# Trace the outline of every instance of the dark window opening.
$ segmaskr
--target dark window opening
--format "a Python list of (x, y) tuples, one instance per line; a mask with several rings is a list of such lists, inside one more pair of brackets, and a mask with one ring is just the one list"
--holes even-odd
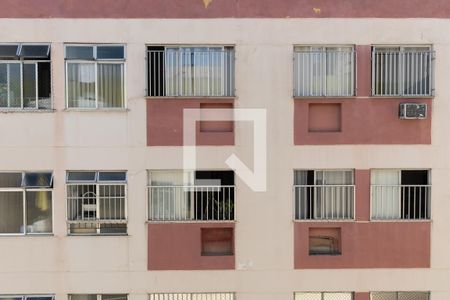
[(165, 89), (165, 80), (164, 76), (165, 72), (165, 46), (152, 46), (148, 48), (148, 70), (149, 74), (148, 79), (148, 89), (149, 96), (166, 96)]
[(429, 185), (428, 170), (401, 170), (401, 183), (402, 187), (401, 192), (401, 210), (403, 219), (420, 219), (429, 218), (429, 187), (426, 186)]

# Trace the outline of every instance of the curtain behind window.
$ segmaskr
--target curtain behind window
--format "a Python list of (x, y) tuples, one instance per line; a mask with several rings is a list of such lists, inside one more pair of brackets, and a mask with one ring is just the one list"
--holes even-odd
[(98, 79), (98, 107), (123, 107), (123, 101), (124, 97), (123, 92), (123, 64), (112, 64), (102, 63), (98, 65), (97, 75)]
[(96, 108), (95, 101), (96, 96), (95, 93), (95, 64), (91, 63), (67, 63), (67, 76), (68, 84), (67, 88), (68, 100), (68, 107), (91, 108)]
[[(401, 215), (401, 201), (400, 170), (371, 170), (372, 199), (371, 203), (372, 207), (372, 218), (381, 219), (399, 219)], [(381, 185), (378, 188), (377, 185)]]

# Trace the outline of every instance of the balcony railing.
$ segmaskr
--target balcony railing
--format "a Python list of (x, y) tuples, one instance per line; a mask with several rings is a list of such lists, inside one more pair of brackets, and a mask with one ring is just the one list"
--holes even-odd
[(371, 185), (371, 218), (375, 220), (417, 220), (430, 219), (431, 193), (431, 185)]
[(150, 221), (217, 221), (234, 220), (234, 210), (235, 186), (148, 186), (149, 208), (148, 216)]
[(234, 96), (234, 49), (206, 50), (167, 49), (165, 50), (148, 50), (148, 95), (156, 97), (172, 96), (173, 97), (181, 96), (185, 97), (198, 96), (223, 97)]
[(295, 209), (295, 220), (344, 220), (353, 219), (354, 217), (355, 185), (294, 185)]
[(294, 53), (294, 96), (301, 97), (332, 96), (353, 96), (355, 92), (355, 52), (352, 50), (296, 50)]
[(392, 50), (388, 51), (383, 51), (377, 50), (372, 52), (372, 94), (375, 96), (433, 96), (433, 62), (434, 52), (429, 50), (419, 50), (397, 51)]

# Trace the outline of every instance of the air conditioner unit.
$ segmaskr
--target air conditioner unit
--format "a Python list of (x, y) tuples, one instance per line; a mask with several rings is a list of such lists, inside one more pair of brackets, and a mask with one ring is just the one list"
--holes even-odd
[(400, 106), (399, 115), (400, 119), (426, 119), (427, 115), (427, 104), (421, 103), (401, 103)]

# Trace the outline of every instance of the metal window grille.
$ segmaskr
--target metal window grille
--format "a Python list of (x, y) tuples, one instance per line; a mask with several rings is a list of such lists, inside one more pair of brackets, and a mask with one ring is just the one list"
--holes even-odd
[(429, 292), (372, 292), (371, 295), (371, 300), (429, 300)]
[(431, 195), (431, 185), (371, 185), (371, 218), (376, 220), (391, 219), (417, 220), (426, 219), (430, 219)]
[(234, 293), (156, 293), (148, 295), (150, 300), (235, 300)]
[(234, 96), (234, 91), (235, 87), (234, 80), (234, 62), (235, 58), (234, 49), (225, 47), (196, 48), (182, 47), (165, 47), (164, 50), (152, 50), (150, 46), (147, 53), (148, 67), (147, 73), (148, 81), (148, 95), (157, 97), (170, 96), (210, 96), (223, 97)]
[(127, 300), (127, 294), (72, 294), (70, 295), (69, 296), (69, 300)]
[(434, 52), (428, 47), (411, 47), (389, 48), (375, 47), (372, 52), (372, 94), (375, 96), (432, 96), (434, 92), (433, 82), (434, 62)]
[(53, 300), (55, 299), (54, 295), (47, 295), (35, 294), (33, 295), (0, 295), (0, 299), (9, 300), (31, 300), (35, 299), (40, 300)]
[[(85, 172), (85, 174), (96, 173), (91, 182), (74, 181), (70, 180), (71, 171), (68, 173), (67, 194), (67, 218), (69, 234), (126, 234), (127, 230), (127, 186), (125, 182), (114, 182), (102, 181), (100, 173), (109, 174), (123, 174), (120, 172)], [(76, 173), (81, 174), (73, 171), (72, 175)]]
[(353, 96), (355, 93), (355, 53), (352, 47), (301, 47), (294, 50), (294, 96), (300, 97), (329, 96)]
[(234, 220), (234, 210), (235, 186), (216, 186), (148, 186), (149, 208), (149, 220), (154, 221), (211, 221)]
[(339, 220), (354, 219), (355, 185), (294, 185), (295, 209), (295, 219), (300, 220)]
[(353, 293), (351, 292), (299, 292), (295, 293), (295, 300), (353, 300)]

